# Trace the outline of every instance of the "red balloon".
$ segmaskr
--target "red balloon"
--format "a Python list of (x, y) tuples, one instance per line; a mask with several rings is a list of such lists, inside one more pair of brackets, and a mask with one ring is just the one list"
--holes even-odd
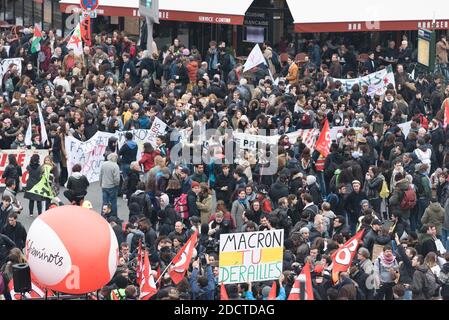
[(82, 294), (98, 290), (108, 283), (112, 278), (116, 270), (118, 258), (118, 243), (114, 232), (106, 220), (94, 211), (76, 206), (61, 206), (47, 211), (38, 217), (32, 224), (29, 230), (26, 243), (26, 255), (33, 276), (43, 285), (55, 291), (71, 294)]

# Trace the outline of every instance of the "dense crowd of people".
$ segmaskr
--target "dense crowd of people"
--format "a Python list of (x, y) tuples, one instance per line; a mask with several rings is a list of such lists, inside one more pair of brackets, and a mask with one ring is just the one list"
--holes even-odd
[[(35, 153), (26, 169), (30, 175), (25, 186), (20, 183), (22, 171), (14, 156), (9, 157), (3, 176), (6, 185), (0, 209), (0, 263), (4, 284), (12, 278), (11, 265), (25, 260), (23, 252), (27, 230), (16, 220), (19, 214), (34, 214), (35, 202), (38, 215), (53, 205), (86, 203), (89, 197), (86, 191), (89, 183), (78, 163), (68, 178), (65, 140), (68, 135), (85, 142), (100, 131), (113, 133), (150, 128), (156, 116), (168, 125), (167, 133), (158, 137), (155, 146), (147, 142), (140, 156), (132, 132), (126, 132), (126, 142), (120, 147), (116, 137), (110, 138), (100, 173), (100, 185), (103, 197), (102, 215), (112, 226), (120, 246), (120, 261), (115, 277), (100, 292), (101, 299), (135, 299), (139, 296), (136, 280), (136, 258), (139, 241), (144, 243), (153, 270), (157, 270), (158, 292), (152, 299), (208, 300), (220, 299), (219, 274), (219, 238), (224, 233), (260, 231), (283, 228), (285, 233), (283, 275), (278, 281), (278, 299), (286, 299), (305, 262), (310, 262), (314, 295), (316, 300), (397, 299), (449, 299), (449, 131), (445, 129), (444, 106), (449, 96), (444, 76), (417, 74), (415, 79), (409, 74), (416, 58), (410, 41), (404, 40), (399, 47), (391, 40), (385, 49), (379, 44), (371, 52), (358, 52), (348, 43), (307, 41), (299, 48), (281, 42), (276, 50), (267, 42), (261, 47), (267, 63), (244, 74), (242, 65), (225, 43), (212, 41), (204, 54), (195, 48), (187, 48), (178, 40), (150, 55), (122, 32), (95, 35), (92, 47), (84, 46), (83, 55), (76, 55), (53, 30), (43, 31), (40, 52), (31, 54), (32, 30), (24, 28), (18, 35), (5, 31), (0, 38), (0, 59), (22, 57), (21, 74), (13, 63), (3, 75), (0, 102), (0, 149), (48, 149), (49, 155), (43, 160)], [(276, 159), (278, 169), (274, 175), (264, 175), (263, 155), (247, 151), (237, 152), (234, 163), (198, 163), (175, 161), (172, 152), (179, 142), (190, 152), (212, 148), (204, 140), (204, 131), (213, 129), (215, 155), (224, 155), (226, 148), (237, 149), (228, 129), (256, 135), (266, 129), (280, 136), (276, 154), (265, 154)], [(285, 135), (301, 129), (322, 129), (326, 118), (332, 126), (345, 127), (332, 143), (327, 158), (305, 145), (301, 136), (294, 142)], [(390, 85), (383, 96), (369, 95), (367, 86), (354, 85), (347, 93), (340, 82), (331, 79), (355, 78), (393, 65), (396, 85)], [(184, 279), (176, 286), (167, 275), (159, 276), (196, 229), (200, 233), (190, 268)], [(332, 253), (363, 228), (362, 244), (348, 271), (340, 273), (338, 284), (331, 279)], [(226, 285), (229, 299), (267, 299), (273, 281)], [(29, 192), (41, 179), (45, 165), (49, 170), (54, 193), (59, 194), (59, 186), (65, 186), (64, 198), (47, 199)], [(438, 43), (438, 64), (447, 65), (449, 46), (444, 35)], [(117, 199), (120, 195), (127, 200), (129, 214), (125, 222), (118, 218)], [(28, 212), (17, 199), (16, 194), (23, 191), (29, 202)], [(409, 121), (412, 127), (406, 137), (398, 125)], [(26, 145), (25, 136), (30, 123), (32, 127), (32, 145)], [(49, 140), (42, 144), (41, 125), (46, 125)], [(38, 107), (42, 111), (46, 124), (39, 122)], [(189, 135), (185, 140), (179, 137), (186, 128)], [(362, 53), (368, 54), (364, 61), (356, 58)], [(10, 298), (6, 287), (2, 295)]]

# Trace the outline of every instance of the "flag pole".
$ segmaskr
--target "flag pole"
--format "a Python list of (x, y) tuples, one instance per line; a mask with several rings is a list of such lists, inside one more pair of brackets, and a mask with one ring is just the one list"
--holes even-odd
[(75, 26), (74, 30), (73, 28), (71, 32), (70, 30), (70, 33), (64, 38), (62, 42), (66, 42), (69, 37), (70, 39), (70, 37), (74, 32), (76, 28)]
[(170, 263), (164, 270), (161, 274), (159, 278), (158, 279), (155, 284), (157, 285), (160, 281), (162, 277), (171, 265), (172, 265), (173, 261), (170, 262)]

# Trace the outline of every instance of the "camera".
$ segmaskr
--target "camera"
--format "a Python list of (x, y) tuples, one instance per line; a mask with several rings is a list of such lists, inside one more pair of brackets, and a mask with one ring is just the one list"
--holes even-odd
[(209, 239), (206, 245), (206, 252), (207, 254), (214, 253), (218, 253), (219, 249), (219, 241), (215, 239)]

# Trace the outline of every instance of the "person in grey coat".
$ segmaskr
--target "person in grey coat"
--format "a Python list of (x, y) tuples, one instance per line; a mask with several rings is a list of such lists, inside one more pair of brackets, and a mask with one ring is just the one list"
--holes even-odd
[(112, 212), (111, 210), (111, 215), (117, 215), (117, 204), (118, 190), (120, 183), (120, 169), (117, 163), (118, 157), (117, 153), (112, 153), (107, 156), (108, 161), (104, 162), (101, 166), (99, 179), (102, 190), (103, 202), (102, 206), (109, 204), (111, 204)]
[(242, 227), (244, 223), (243, 217), (243, 213), (249, 208), (249, 204), (247, 199), (246, 198), (246, 194), (245, 189), (242, 188), (237, 191), (238, 196), (237, 200), (233, 202), (231, 210), (231, 214), (233, 218), (236, 223), (237, 228), (239, 231)]

